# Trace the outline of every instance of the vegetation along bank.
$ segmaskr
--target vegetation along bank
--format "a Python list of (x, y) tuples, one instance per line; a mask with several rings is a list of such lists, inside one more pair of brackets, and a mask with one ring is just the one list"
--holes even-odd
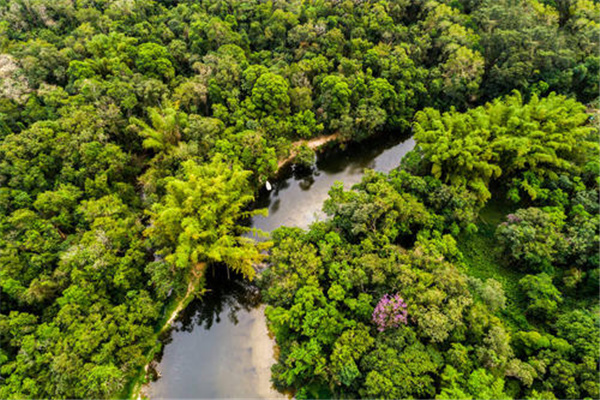
[[(157, 332), (195, 279), (201, 294), (203, 266), (226, 266), (253, 280), (255, 263), (266, 261), (272, 266), (260, 282), (268, 305), (267, 316), (281, 351), (271, 377), (279, 387), (295, 389), (298, 397), (419, 397), (423, 398), (598, 397), (598, 131), (584, 110), (598, 108), (598, 41), (600, 5), (593, 0), (237, 1), (101, 0), (0, 0), (0, 398), (124, 398), (156, 347)], [(298, 163), (309, 164), (315, 159), (311, 147), (292, 144), (333, 135), (341, 141), (359, 141), (412, 128), (417, 145), (400, 170), (385, 174), (370, 173), (354, 191), (335, 186), (324, 209), (332, 218), (305, 231), (282, 228), (267, 242), (258, 243), (242, 235), (258, 187), (276, 174), (279, 162), (293, 155)]]

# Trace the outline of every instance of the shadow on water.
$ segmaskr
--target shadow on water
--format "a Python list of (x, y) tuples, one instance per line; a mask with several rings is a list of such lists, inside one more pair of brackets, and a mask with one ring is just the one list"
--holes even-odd
[(414, 141), (406, 134), (390, 134), (385, 136), (374, 138), (367, 143), (354, 143), (346, 145), (331, 145), (318, 155), (314, 168), (299, 168), (295, 166), (287, 166), (281, 173), (276, 181), (271, 182), (272, 190), (268, 191), (265, 187), (261, 188), (253, 206), (254, 210), (263, 208), (268, 210), (268, 217), (256, 216), (245, 221), (245, 225), (268, 232), (282, 225), (306, 228), (314, 221), (326, 217), (321, 211), (323, 201), (327, 198), (329, 189), (337, 181), (342, 181), (347, 189), (359, 182), (366, 168), (384, 172), (388, 172), (399, 165), (403, 156), (414, 147)]
[(208, 271), (206, 279), (206, 287), (210, 289), (201, 298), (193, 301), (182, 314), (179, 320), (180, 330), (190, 332), (197, 326), (208, 330), (216, 323), (220, 323), (222, 318), (227, 318), (234, 324), (238, 324), (238, 312), (247, 312), (260, 305), (260, 291), (256, 286), (243, 279), (240, 275), (230, 272), (229, 277), (224, 266), (211, 266), (212, 271)]
[[(274, 390), (270, 382), (270, 368), (274, 361), (274, 342), (268, 335), (264, 313), (264, 307), (260, 302), (260, 293), (256, 286), (227, 271), (222, 265), (207, 271), (206, 278), (207, 293), (200, 299), (195, 300), (182, 312), (171, 330), (162, 339), (163, 351), (157, 360), (157, 372), (163, 376), (149, 386), (150, 398), (285, 398), (285, 395)], [(272, 191), (261, 189), (253, 206), (254, 210), (265, 208), (269, 211), (269, 217), (255, 216), (246, 220), (246, 226), (269, 232), (281, 226), (294, 226), (305, 228), (316, 219), (324, 218), (321, 208), (331, 186), (337, 181), (342, 181), (347, 189), (359, 182), (367, 167), (386, 173), (398, 166), (402, 157), (414, 147), (414, 141), (406, 135), (391, 135), (374, 139), (367, 143), (351, 144), (342, 149), (338, 146), (332, 146), (319, 155), (315, 166), (311, 169), (301, 169), (288, 166), (272, 184)]]
[(206, 286), (208, 290), (202, 297), (191, 302), (175, 321), (172, 329), (162, 337), (163, 351), (153, 364), (151, 374), (157, 379), (148, 387), (148, 395), (152, 398), (286, 398), (286, 395), (277, 392), (270, 383), (270, 368), (274, 361), (274, 344), (268, 333), (264, 316), (264, 307), (261, 303), (259, 289), (239, 275), (227, 271), (223, 265), (208, 269), (206, 275)]
[(369, 143), (351, 143), (343, 147), (337, 146), (330, 148), (319, 156), (317, 162), (317, 170), (322, 171), (328, 174), (334, 174), (346, 171), (347, 174), (352, 175), (362, 174), (364, 169), (368, 168), (382, 170), (386, 172), (399, 165), (400, 159), (394, 157), (384, 160), (380, 158), (386, 150), (393, 148), (398, 145), (407, 141), (410, 137), (410, 133), (384, 135), (369, 139)]
[(260, 293), (257, 287), (240, 276), (232, 272), (228, 275), (224, 266), (211, 266), (206, 276), (206, 286), (208, 290), (201, 299), (196, 299), (189, 304), (178, 319), (175, 329), (179, 331), (192, 332), (194, 328), (202, 328), (208, 331), (216, 323), (220, 323), (222, 318), (227, 318), (234, 324), (238, 324), (238, 313), (252, 310), (260, 305)]
[(276, 181), (271, 182), (272, 188), (271, 193), (262, 186), (253, 205), (253, 209), (270, 208), (273, 202), (278, 200), (280, 193), (285, 192), (298, 181), (302, 191), (309, 191), (315, 182), (326, 176), (335, 176), (341, 179), (348, 176), (361, 176), (366, 168), (387, 172), (399, 165), (401, 157), (406, 153), (401, 151), (397, 158), (392, 150), (389, 157), (381, 157), (384, 153), (397, 147), (402, 151), (405, 143), (407, 151), (413, 148), (410, 138), (410, 133), (383, 135), (379, 137), (371, 138), (368, 143), (332, 144), (318, 154), (316, 163), (313, 168), (304, 168), (291, 165), (284, 166)]
[(163, 357), (165, 346), (173, 341), (174, 334), (181, 332), (191, 333), (196, 329), (209, 330), (216, 324), (221, 323), (224, 318), (234, 325), (239, 324), (239, 313), (247, 313), (261, 305), (260, 291), (257, 286), (244, 279), (241, 275), (231, 271), (227, 272), (226, 267), (222, 265), (211, 265), (207, 271), (206, 278), (206, 286), (207, 290), (201, 299), (194, 299), (178, 316), (171, 329), (165, 332), (161, 338), (163, 345), (162, 351), (157, 356), (156, 361), (160, 363)]

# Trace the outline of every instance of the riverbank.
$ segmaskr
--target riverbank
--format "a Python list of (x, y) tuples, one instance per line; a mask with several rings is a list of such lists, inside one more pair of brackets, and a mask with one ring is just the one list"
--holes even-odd
[[(181, 311), (185, 309), (190, 302), (197, 296), (202, 294), (206, 290), (203, 286), (203, 277), (207, 264), (203, 262), (197, 264), (192, 270), (185, 295), (178, 300), (174, 301), (166, 307), (164, 322), (158, 324), (159, 328), (155, 334), (156, 341), (165, 332), (170, 329), (173, 323)], [(126, 398), (141, 399), (146, 398), (144, 390), (149, 383), (148, 378), (148, 374), (150, 366), (155, 359), (157, 354), (160, 350), (161, 346), (157, 344), (149, 353), (147, 359), (146, 364), (130, 386), (131, 388)]]
[[(167, 306), (167, 310), (173, 310), (165, 312), (166, 320), (160, 324), (156, 335), (157, 340), (166, 330), (170, 328), (178, 316), (194, 298), (199, 290), (202, 280), (195, 272), (190, 280), (186, 294), (179, 300), (175, 301)], [(274, 175), (276, 175), (296, 157), (298, 150), (302, 145), (306, 145), (312, 150), (316, 151), (328, 144), (338, 141), (340, 137), (338, 133), (329, 135), (317, 137), (309, 140), (300, 140), (292, 143), (289, 156), (279, 161), (278, 162), (278, 168)], [(159, 344), (151, 350), (148, 356), (146, 364), (132, 383), (127, 398), (141, 399), (147, 397), (144, 392), (149, 383), (148, 374), (151, 365), (160, 349)], [(205, 268), (206, 264), (202, 262), (201, 266), (202, 272)]]
[[(272, 350), (274, 343), (269, 337), (262, 310), (256, 307), (256, 295), (253, 291), (247, 292), (232, 280), (228, 283), (208, 273), (206, 285), (212, 289), (198, 302), (182, 308), (177, 314), (181, 316), (181, 329), (172, 331), (160, 361), (156, 366), (162, 377), (137, 393), (159, 397), (192, 398), (229, 398), (236, 397), (271, 398), (287, 396), (271, 390), (270, 368), (276, 357)], [(304, 143), (321, 154), (314, 170), (306, 174), (295, 174), (282, 166), (279, 176), (272, 181), (273, 191), (259, 190), (254, 208), (267, 208), (269, 216), (256, 215), (249, 221), (249, 226), (265, 232), (271, 232), (281, 226), (293, 226), (305, 228), (320, 217), (320, 210), (332, 185), (337, 181), (342, 181), (349, 187), (361, 180), (366, 168), (386, 172), (396, 167), (403, 156), (414, 147), (414, 142), (408, 135), (399, 133), (375, 137), (367, 143), (355, 144), (349, 143), (343, 150), (327, 149), (328, 145), (341, 139), (336, 135), (328, 135), (311, 140), (294, 142), (295, 149)], [(232, 388), (231, 379), (236, 383)], [(150, 364), (150, 374), (154, 365)], [(289, 156), (287, 162), (293, 162)]]
[(283, 159), (278, 162), (278, 169), (276, 172), (276, 174), (280, 172), (282, 168), (294, 160), (298, 153), (298, 149), (303, 145), (306, 145), (310, 149), (315, 151), (327, 144), (338, 141), (340, 137), (339, 133), (335, 133), (330, 135), (317, 137), (309, 140), (300, 140), (293, 143), (290, 151), (290, 155)]

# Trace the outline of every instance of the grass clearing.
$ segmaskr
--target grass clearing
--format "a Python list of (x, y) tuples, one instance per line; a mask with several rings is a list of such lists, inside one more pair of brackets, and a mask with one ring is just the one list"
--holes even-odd
[(478, 231), (473, 234), (463, 233), (458, 239), (459, 248), (463, 255), (466, 274), (484, 281), (491, 278), (501, 283), (507, 299), (506, 309), (502, 311), (502, 315), (513, 328), (520, 329), (527, 329), (531, 327), (524, 316), (524, 312), (527, 306), (526, 301), (519, 288), (518, 282), (526, 274), (511, 266), (504, 256), (501, 248), (495, 237), (496, 226), (504, 221), (506, 215), (513, 211), (514, 206), (497, 198), (489, 201), (487, 205), (481, 210), (479, 220), (477, 224)]

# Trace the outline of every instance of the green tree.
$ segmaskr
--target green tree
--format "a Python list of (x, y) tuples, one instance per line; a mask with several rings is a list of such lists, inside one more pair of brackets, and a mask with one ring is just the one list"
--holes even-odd
[(178, 144), (181, 139), (182, 131), (186, 126), (187, 122), (187, 115), (172, 107), (168, 107), (161, 110), (157, 108), (148, 108), (148, 113), (151, 125), (137, 118), (131, 118), (130, 123), (138, 129), (139, 135), (144, 138), (143, 145), (146, 148), (161, 152), (167, 151)]
[(237, 165), (231, 165), (218, 156), (206, 165), (200, 165), (191, 160), (183, 163), (183, 176), (179, 179), (174, 177), (167, 180), (166, 194), (160, 203), (155, 204), (150, 212), (151, 225), (145, 232), (151, 242), (170, 267), (174, 278), (183, 272), (184, 276), (193, 268), (204, 262), (222, 262), (252, 279), (255, 273), (254, 265), (262, 260), (265, 256), (260, 252), (264, 245), (256, 245), (253, 240), (239, 235), (248, 230), (237, 223), (240, 218), (257, 213), (245, 211), (245, 207), (254, 199), (248, 179), (251, 173), (243, 170)]
[(561, 211), (545, 211), (534, 207), (526, 209), (519, 209), (516, 213), (507, 215), (507, 221), (498, 226), (496, 234), (500, 243), (504, 246), (505, 253), (508, 257), (524, 270), (537, 272), (551, 269), (557, 253), (564, 251), (566, 244), (564, 236), (561, 232), (564, 224), (565, 216)]
[(253, 86), (250, 99), (254, 109), (257, 111), (259, 116), (275, 115), (282, 116), (288, 115), (290, 111), (290, 100), (288, 92), (289, 86), (286, 80), (281, 76), (271, 73), (264, 73), (258, 78)]
[(350, 88), (349, 87), (342, 77), (335, 75), (328, 75), (323, 80), (321, 84), (321, 90), (320, 103), (327, 114), (327, 118), (337, 118), (349, 111), (349, 101), (351, 94)]
[(174, 78), (175, 74), (175, 70), (171, 62), (169, 53), (167, 49), (160, 45), (155, 43), (145, 43), (139, 46), (135, 64), (139, 71), (148, 76), (159, 79), (163, 79), (168, 81)]
[(562, 296), (560, 291), (553, 285), (551, 276), (542, 273), (538, 275), (528, 275), (520, 280), (519, 284), (521, 288), (525, 293), (530, 302), (527, 308), (528, 314), (535, 318), (540, 318), (551, 319), (558, 309), (558, 305), (562, 302)]

